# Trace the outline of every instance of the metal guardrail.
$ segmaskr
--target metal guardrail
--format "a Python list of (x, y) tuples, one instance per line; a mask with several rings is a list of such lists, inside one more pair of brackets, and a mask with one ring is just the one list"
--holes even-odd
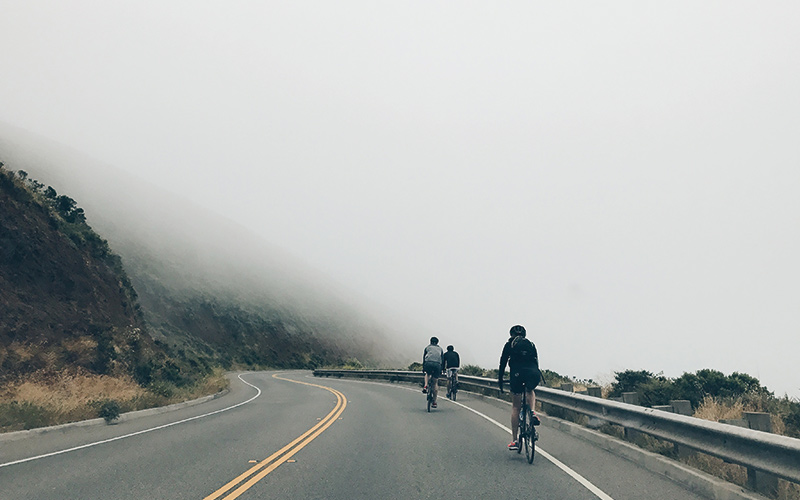
[[(800, 439), (792, 438), (638, 406), (539, 386), (535, 391), (538, 401), (640, 432), (662, 440), (690, 448), (719, 458), (723, 460), (773, 475), (800, 484)], [(421, 382), (423, 372), (380, 370), (321, 370), (314, 370), (314, 376), (326, 376), (382, 379), (394, 382)], [(460, 375), (459, 379), (460, 389), (495, 396), (500, 395), (496, 380)]]

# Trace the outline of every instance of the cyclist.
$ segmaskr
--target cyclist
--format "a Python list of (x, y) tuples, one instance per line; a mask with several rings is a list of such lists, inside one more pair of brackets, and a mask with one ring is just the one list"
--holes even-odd
[(433, 399), (431, 406), (436, 408), (437, 404), (436, 400), (438, 392), (437, 388), (438, 384), (438, 376), (442, 373), (443, 359), (443, 350), (438, 344), (439, 341), (437, 337), (431, 337), (430, 344), (424, 349), (423, 358), (424, 384), (422, 392), (426, 394), (430, 382)]
[[(519, 449), (518, 435), (519, 427), (519, 416), (523, 391), (526, 391), (526, 397), (531, 409), (535, 408), (535, 396), (533, 390), (541, 381), (541, 374), (538, 364), (538, 355), (534, 344), (526, 338), (526, 329), (520, 325), (515, 325), (510, 330), (510, 337), (504, 346), (500, 360), (498, 384), (501, 392), (503, 392), (503, 378), (507, 363), (510, 369), (510, 388), (512, 395), (512, 410), (511, 414), (512, 442), (508, 445), (508, 449), (514, 451)], [(533, 424), (538, 426), (540, 422), (534, 410), (533, 415)]]
[(447, 397), (450, 397), (452, 390), (451, 381), (457, 384), (457, 374), (460, 363), (460, 358), (458, 354), (454, 349), (454, 345), (448, 345), (446, 351), (443, 356), (443, 367), (446, 371), (448, 383), (447, 390)]

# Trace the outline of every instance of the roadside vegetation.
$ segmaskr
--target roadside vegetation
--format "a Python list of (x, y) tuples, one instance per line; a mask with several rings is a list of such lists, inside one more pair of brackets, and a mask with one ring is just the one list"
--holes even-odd
[(107, 242), (87, 224), (84, 210), (71, 198), (30, 178), (24, 171), (10, 172), (0, 163), (0, 265), (0, 432), (29, 429), (100, 417), (112, 422), (125, 412), (173, 403), (223, 390), (226, 382), (218, 363), (211, 358), (171, 347), (152, 338), (145, 324), (137, 296), (118, 256), (111, 251)]
[(0, 391), (0, 432), (24, 430), (96, 418), (104, 418), (110, 423), (117, 419), (122, 413), (170, 404), (193, 399), (218, 392), (228, 387), (222, 370), (216, 370), (194, 382), (180, 387), (161, 384), (151, 387), (143, 387), (130, 376), (120, 375), (101, 375), (82, 370), (71, 373), (38, 372), (24, 378), (6, 382)]

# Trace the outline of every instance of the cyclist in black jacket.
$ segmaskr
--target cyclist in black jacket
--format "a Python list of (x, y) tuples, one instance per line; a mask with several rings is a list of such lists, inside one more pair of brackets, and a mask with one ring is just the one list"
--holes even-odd
[(452, 379), (457, 384), (457, 373), (460, 366), (460, 359), (459, 354), (455, 351), (453, 345), (448, 345), (446, 351), (443, 355), (443, 368), (446, 373), (448, 382), (447, 393), (447, 397), (450, 397), (452, 389), (450, 382)]
[[(508, 446), (509, 450), (515, 451), (519, 449), (518, 437), (519, 423), (519, 416), (523, 391), (526, 391), (526, 397), (531, 409), (535, 409), (535, 396), (533, 390), (541, 381), (541, 374), (538, 364), (538, 354), (533, 343), (526, 338), (526, 332), (524, 326), (516, 325), (510, 329), (510, 337), (503, 349), (500, 360), (498, 384), (501, 392), (503, 392), (503, 379), (507, 363), (510, 369), (510, 387), (512, 395), (512, 411), (511, 415), (512, 441)], [(538, 426), (540, 422), (534, 410), (533, 417), (533, 424)]]

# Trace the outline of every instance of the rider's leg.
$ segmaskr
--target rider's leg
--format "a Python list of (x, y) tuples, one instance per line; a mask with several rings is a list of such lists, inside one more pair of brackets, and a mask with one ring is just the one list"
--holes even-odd
[(424, 388), (426, 388), (428, 387), (429, 379), (429, 375), (426, 371), (424, 374)]
[(528, 391), (526, 396), (528, 401), (530, 402), (530, 407), (534, 416), (532, 424), (535, 425), (539, 425), (539, 418), (536, 412), (535, 407), (535, 394), (533, 390)]
[(519, 418), (521, 403), (522, 394), (512, 394), (512, 406), (511, 419), (512, 437), (512, 441), (517, 442), (519, 427)]

